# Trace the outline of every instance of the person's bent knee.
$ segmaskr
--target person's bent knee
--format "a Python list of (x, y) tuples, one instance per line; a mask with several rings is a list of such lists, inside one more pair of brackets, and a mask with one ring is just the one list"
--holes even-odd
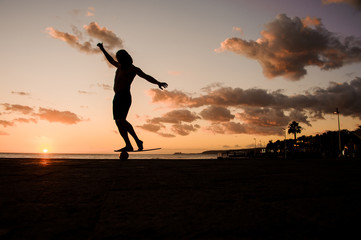
[(116, 124), (119, 126), (126, 126), (127, 122), (125, 119), (115, 119)]

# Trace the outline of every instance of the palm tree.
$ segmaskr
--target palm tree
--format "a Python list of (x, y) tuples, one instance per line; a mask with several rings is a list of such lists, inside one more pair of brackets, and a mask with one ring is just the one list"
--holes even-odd
[(297, 133), (301, 133), (302, 129), (302, 127), (298, 125), (300, 124), (295, 121), (293, 121), (293, 122), (289, 124), (288, 128), (288, 132), (289, 134), (293, 133), (294, 134), (294, 138), (296, 141), (296, 135)]

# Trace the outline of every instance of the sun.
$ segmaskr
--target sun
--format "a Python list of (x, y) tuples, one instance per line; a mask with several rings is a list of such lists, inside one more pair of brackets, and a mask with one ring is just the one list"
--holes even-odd
[(43, 149), (43, 153), (48, 153), (48, 149)]

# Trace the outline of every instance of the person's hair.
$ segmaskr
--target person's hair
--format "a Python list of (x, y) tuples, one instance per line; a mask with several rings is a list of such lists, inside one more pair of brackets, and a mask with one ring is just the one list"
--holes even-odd
[(122, 49), (120, 50), (116, 53), (116, 57), (119, 63), (124, 66), (126, 67), (131, 65), (133, 64), (133, 60), (132, 58), (126, 50)]

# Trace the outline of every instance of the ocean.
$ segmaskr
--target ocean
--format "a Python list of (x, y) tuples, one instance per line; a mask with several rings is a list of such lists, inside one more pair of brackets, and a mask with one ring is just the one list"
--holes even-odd
[[(42, 153), (0, 153), (0, 158), (28, 158), (33, 159), (37, 158), (48, 159), (118, 159), (120, 154), (68, 154), (46, 153), (48, 154)], [(129, 159), (153, 159), (176, 160), (181, 160), (202, 159), (217, 159), (217, 154), (145, 154), (129, 153)]]

